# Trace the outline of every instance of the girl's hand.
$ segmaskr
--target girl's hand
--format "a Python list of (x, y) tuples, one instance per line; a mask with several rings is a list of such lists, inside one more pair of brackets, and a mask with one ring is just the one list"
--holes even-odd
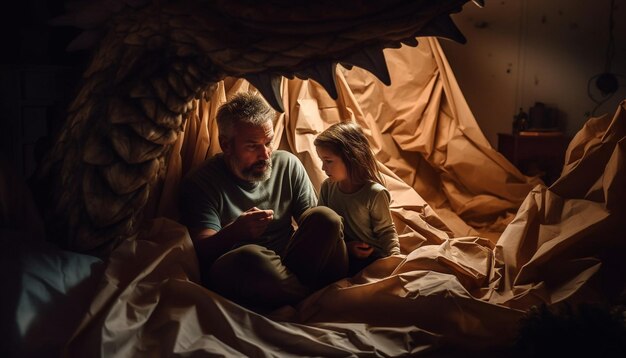
[(349, 253), (356, 258), (360, 259), (364, 259), (368, 257), (373, 253), (374, 249), (368, 244), (361, 242), (355, 241), (351, 241), (346, 243), (347, 248)]

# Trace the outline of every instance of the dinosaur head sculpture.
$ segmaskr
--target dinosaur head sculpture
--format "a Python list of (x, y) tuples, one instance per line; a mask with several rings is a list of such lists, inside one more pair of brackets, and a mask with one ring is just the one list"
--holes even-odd
[(417, 45), (416, 36), (438, 36), (461, 42), (466, 41), (448, 16), (458, 11), (467, 0), (375, 0), (328, 1), (280, 0), (268, 2), (245, 0), (162, 0), (101, 0), (88, 3), (74, 13), (56, 19), (53, 24), (77, 26), (86, 30), (68, 46), (73, 49), (92, 48), (93, 57), (83, 76), (84, 81), (69, 109), (68, 119), (50, 154), (39, 170), (39, 176), (50, 185), (44, 211), (49, 232), (63, 247), (78, 251), (106, 254), (113, 244), (135, 233), (152, 186), (166, 165), (166, 154), (176, 140), (195, 99), (211, 91), (215, 84), (226, 76), (243, 77), (256, 87), (275, 109), (283, 111), (279, 88), (281, 77), (311, 79), (321, 84), (334, 99), (338, 96), (334, 81), (335, 66), (339, 63), (347, 67), (358, 66), (369, 71), (387, 85), (390, 81), (383, 53), (384, 48)]

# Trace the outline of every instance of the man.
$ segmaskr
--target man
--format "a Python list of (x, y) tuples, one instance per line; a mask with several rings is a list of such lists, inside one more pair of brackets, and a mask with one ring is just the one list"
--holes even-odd
[[(270, 309), (297, 302), (314, 290), (346, 276), (348, 260), (343, 235), (342, 218), (326, 207), (316, 207), (315, 192), (303, 166), (295, 156), (287, 152), (272, 149), (274, 111), (259, 97), (246, 93), (236, 96), (219, 108), (217, 115), (220, 145), (223, 152), (209, 159), (185, 179), (182, 188), (182, 210), (183, 220), (190, 232), (199, 260), (204, 282), (210, 288), (240, 304), (257, 309)], [(298, 230), (293, 230), (292, 219), (298, 223)]]

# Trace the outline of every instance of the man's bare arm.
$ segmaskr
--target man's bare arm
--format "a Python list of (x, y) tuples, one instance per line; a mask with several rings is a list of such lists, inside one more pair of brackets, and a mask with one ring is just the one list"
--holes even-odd
[(234, 246), (237, 241), (232, 237), (229, 238), (225, 229), (220, 230), (219, 232), (215, 230), (206, 228), (190, 228), (189, 232), (199, 259), (203, 263), (211, 263)]

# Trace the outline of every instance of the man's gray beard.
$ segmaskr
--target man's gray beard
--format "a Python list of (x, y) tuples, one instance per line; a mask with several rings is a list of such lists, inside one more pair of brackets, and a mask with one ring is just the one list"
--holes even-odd
[[(258, 162), (247, 168), (242, 169), (240, 172), (241, 177), (245, 180), (251, 182), (262, 182), (267, 180), (270, 178), (272, 170), (272, 165), (271, 158), (264, 162), (267, 166), (264, 172), (259, 174), (255, 173), (253, 168)], [(232, 168), (237, 168), (239, 163), (237, 158), (233, 157), (232, 160), (233, 161)]]

